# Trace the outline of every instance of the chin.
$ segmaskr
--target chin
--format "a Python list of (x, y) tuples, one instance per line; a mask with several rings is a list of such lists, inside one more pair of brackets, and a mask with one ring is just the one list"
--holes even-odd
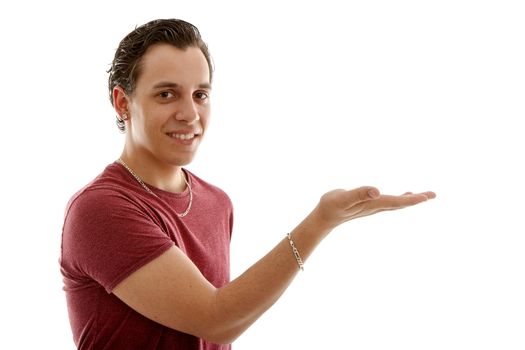
[(194, 157), (194, 155), (190, 155), (192, 156), (180, 157), (175, 157), (170, 159), (169, 158), (167, 162), (175, 166), (185, 166), (189, 164), (193, 161)]

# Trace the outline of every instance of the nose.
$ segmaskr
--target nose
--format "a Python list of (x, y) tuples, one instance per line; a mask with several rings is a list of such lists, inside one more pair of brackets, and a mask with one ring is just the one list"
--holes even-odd
[(181, 102), (179, 108), (175, 115), (175, 120), (182, 121), (190, 125), (200, 120), (199, 112), (195, 103), (193, 100), (186, 100)]

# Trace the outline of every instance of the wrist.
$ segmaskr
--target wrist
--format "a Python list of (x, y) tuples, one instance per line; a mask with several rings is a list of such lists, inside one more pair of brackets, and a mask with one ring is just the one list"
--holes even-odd
[(335, 227), (330, 222), (327, 218), (323, 217), (322, 213), (317, 206), (305, 219), (305, 223), (311, 231), (316, 233), (321, 239), (327, 236)]

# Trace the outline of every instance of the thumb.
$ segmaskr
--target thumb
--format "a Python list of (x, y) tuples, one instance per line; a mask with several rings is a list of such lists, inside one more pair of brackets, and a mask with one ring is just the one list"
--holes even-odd
[(371, 186), (364, 186), (348, 191), (347, 192), (347, 196), (346, 200), (349, 207), (361, 202), (379, 197), (381, 192), (376, 188)]

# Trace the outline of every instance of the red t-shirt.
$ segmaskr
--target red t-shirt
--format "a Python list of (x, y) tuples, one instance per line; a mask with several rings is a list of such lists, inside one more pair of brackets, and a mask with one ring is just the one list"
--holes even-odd
[(150, 187), (160, 198), (148, 193), (122, 165), (113, 162), (95, 180), (73, 196), (67, 206), (62, 236), (62, 246), (60, 264), (74, 341), (79, 349), (141, 349), (227, 350), (232, 346), (208, 343), (198, 338), (163, 326), (139, 314), (125, 304), (112, 293), (113, 289), (130, 274), (162, 254), (175, 244), (196, 264), (204, 276), (217, 288), (229, 283), (229, 248), (233, 219), (233, 211), (230, 199), (222, 190), (205, 182), (185, 169), (193, 194), (193, 203), (189, 214), (181, 219), (175, 214), (184, 212), (189, 202), (189, 191), (177, 194)]

